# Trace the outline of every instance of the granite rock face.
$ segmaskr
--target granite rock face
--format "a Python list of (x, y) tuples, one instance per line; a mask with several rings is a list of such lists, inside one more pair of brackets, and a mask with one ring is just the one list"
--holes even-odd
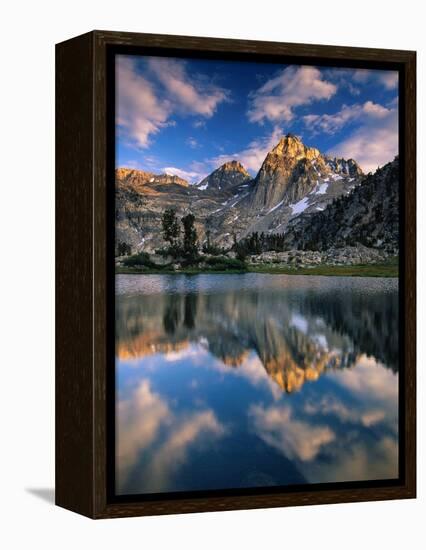
[[(292, 195), (301, 196), (313, 187), (308, 174), (309, 167), (313, 166), (311, 162), (319, 158), (321, 153), (316, 149), (307, 147), (296, 137), (287, 133), (267, 155), (256, 178), (256, 191), (253, 196), (252, 206), (257, 209), (269, 209), (276, 206), (284, 197), (289, 197), (288, 188), (293, 187)], [(305, 188), (299, 192), (297, 190), (297, 182), (304, 179)]]
[(366, 247), (384, 250), (389, 255), (397, 255), (399, 244), (399, 161), (397, 158), (363, 179), (362, 183), (355, 188), (349, 195), (340, 197), (328, 205), (323, 211), (304, 216), (291, 221), (287, 228), (286, 237), (287, 247), (305, 250), (327, 250), (333, 247), (343, 248), (362, 245)]
[(321, 154), (318, 149), (305, 146), (298, 137), (291, 134), (286, 134), (266, 157), (256, 178), (256, 191), (253, 196), (253, 208), (268, 211), (280, 204), (288, 205), (299, 201), (314, 190), (318, 184), (332, 180), (358, 177), (362, 175), (360, 167), (351, 159), (347, 161), (343, 159), (331, 159)]

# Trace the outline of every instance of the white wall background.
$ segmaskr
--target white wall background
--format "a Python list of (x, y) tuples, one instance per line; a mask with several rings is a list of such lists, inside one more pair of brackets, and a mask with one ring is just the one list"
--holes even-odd
[[(304, 0), (299, 2), (231, 0), (160, 0), (147, 2), (126, 0), (21, 1), (3, 2), (1, 10), (0, 57), (0, 156), (1, 160), (0, 205), (1, 270), (0, 299), (1, 325), (0, 442), (0, 545), (4, 548), (119, 548), (127, 547), (204, 549), (231, 548), (321, 548), (345, 550), (364, 548), (425, 548), (425, 543), (425, 386), (425, 289), (426, 270), (424, 241), (426, 237), (424, 176), (426, 148), (424, 129), (425, 115), (425, 33), (423, 6), (419, 0), (356, 1)], [(54, 482), (54, 49), (55, 43), (95, 28), (113, 30), (239, 38), (418, 50), (418, 131), (419, 349), (419, 498), (415, 501), (354, 504), (102, 521), (94, 522), (53, 506), (46, 498), (51, 496)]]

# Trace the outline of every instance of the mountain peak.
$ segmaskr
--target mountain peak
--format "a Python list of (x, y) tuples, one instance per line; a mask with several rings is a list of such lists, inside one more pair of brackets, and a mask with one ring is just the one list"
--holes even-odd
[(255, 180), (256, 186), (251, 207), (269, 210), (279, 204), (288, 204), (295, 203), (311, 192), (321, 182), (325, 183), (327, 189), (330, 183), (347, 178), (356, 178), (362, 175), (362, 171), (355, 161), (328, 157), (321, 154), (319, 150), (313, 147), (306, 146), (301, 139), (293, 134), (285, 134), (267, 155)]
[(249, 175), (247, 171), (244, 167), (239, 161), (235, 160), (231, 160), (231, 161), (226, 162), (217, 169), (218, 171), (229, 172), (239, 172), (249, 177)]
[(232, 160), (226, 162), (201, 181), (197, 186), (199, 190), (214, 189), (225, 190), (242, 184), (251, 178), (248, 172), (240, 162), (236, 160)]
[(278, 155), (296, 159), (297, 160), (304, 158), (311, 160), (320, 156), (320, 153), (318, 149), (308, 147), (303, 143), (299, 137), (290, 133), (288, 133), (281, 138), (275, 147), (271, 150), (270, 155)]
[(283, 136), (282, 137), (280, 141), (293, 142), (297, 142), (302, 143), (302, 141), (299, 136), (295, 135), (297, 134), (288, 133)]

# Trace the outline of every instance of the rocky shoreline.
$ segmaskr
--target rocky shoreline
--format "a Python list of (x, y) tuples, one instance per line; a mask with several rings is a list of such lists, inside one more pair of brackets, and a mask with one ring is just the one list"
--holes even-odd
[(229, 251), (222, 255), (200, 254), (192, 264), (179, 259), (157, 254), (147, 254), (116, 258), (115, 265), (116, 273), (141, 274), (168, 274), (173, 273), (182, 274), (233, 273), (245, 273), (249, 272), (314, 275), (345, 276), (375, 276), (398, 277), (398, 256), (380, 250), (359, 245), (341, 248), (332, 248), (326, 251), (308, 251), (292, 250), (285, 252), (265, 252), (261, 254), (247, 257), (244, 261), (237, 258), (234, 251)]
[(338, 266), (353, 265), (380, 264), (385, 262), (394, 256), (381, 249), (370, 248), (361, 245), (338, 248), (331, 248), (325, 251), (311, 251), (293, 250), (282, 252), (277, 252), (269, 251), (256, 256), (252, 256), (247, 259), (249, 265), (255, 266), (269, 264), (298, 267), (306, 267), (324, 265)]

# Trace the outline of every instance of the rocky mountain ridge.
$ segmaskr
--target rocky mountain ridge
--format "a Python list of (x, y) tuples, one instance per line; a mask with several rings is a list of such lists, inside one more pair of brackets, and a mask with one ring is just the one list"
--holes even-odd
[(170, 184), (174, 184), (181, 185), (185, 187), (189, 187), (189, 184), (186, 180), (175, 175), (165, 174), (156, 174), (135, 169), (127, 168), (118, 168), (116, 171), (116, 181), (125, 184), (135, 187), (141, 187), (145, 185)]
[(177, 176), (120, 168), (116, 169), (116, 228), (117, 242), (126, 242), (132, 246), (132, 250), (152, 252), (164, 245), (161, 234), (161, 218), (165, 208), (175, 208), (178, 218), (189, 212), (194, 213), (200, 244), (205, 240), (206, 231), (210, 232), (212, 242), (221, 247), (230, 248), (235, 240), (240, 240), (254, 232), (277, 233), (287, 233), (295, 227), (295, 219), (301, 220), (323, 211), (337, 198), (351, 194), (366, 178), (355, 160), (331, 158), (321, 154), (318, 149), (306, 146), (299, 138), (290, 133), (281, 138), (275, 147), (267, 154), (257, 175), (253, 178), (238, 160), (233, 160), (225, 163), (197, 184), (192, 185)]
[(397, 156), (393, 161), (380, 168), (373, 174), (368, 175), (349, 195), (340, 197), (328, 205), (323, 211), (304, 216), (291, 221), (288, 226), (285, 238), (285, 249), (315, 250), (323, 251), (333, 247), (345, 247), (360, 244), (367, 247), (382, 249), (391, 255), (397, 255), (399, 244), (399, 160)]

